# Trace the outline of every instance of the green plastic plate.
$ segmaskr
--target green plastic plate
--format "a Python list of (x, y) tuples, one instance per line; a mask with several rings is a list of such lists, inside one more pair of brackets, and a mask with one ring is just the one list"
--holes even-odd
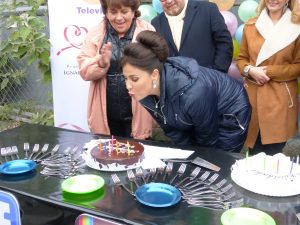
[(96, 191), (104, 187), (105, 182), (103, 178), (99, 176), (95, 175), (85, 174), (87, 175), (79, 175), (71, 177), (62, 182), (61, 187), (64, 192), (75, 194), (88, 194)]
[(274, 220), (271, 216), (264, 212), (256, 209), (250, 208), (233, 208), (224, 212), (221, 217), (221, 221), (223, 225), (276, 225), (275, 221)]

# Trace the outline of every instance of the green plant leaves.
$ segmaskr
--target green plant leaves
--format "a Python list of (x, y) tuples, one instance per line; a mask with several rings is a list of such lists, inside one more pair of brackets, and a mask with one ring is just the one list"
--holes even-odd
[[(4, 1), (0, 2), (0, 18), (5, 26), (0, 28), (5, 30), (5, 32), (9, 31), (8, 40), (0, 42), (0, 57), (8, 53), (14, 60), (23, 59), (29, 66), (36, 61), (45, 81), (51, 81), (50, 62), (50, 42), (45, 32), (46, 23), (41, 16), (37, 16), (37, 11), (42, 4), (45, 4), (46, 0), (28, 0), (18, 1), (15, 0), (11, 1)], [(19, 14), (18, 11), (19, 7), (26, 7), (21, 9), (25, 12)], [(3, 16), (4, 10), (7, 16)]]
[(20, 38), (24, 41), (27, 39), (31, 32), (31, 29), (27, 27), (21, 27), (19, 30), (19, 34)]
[(0, 89), (2, 90), (6, 88), (8, 84), (9, 80), (8, 78), (3, 78), (1, 82), (1, 87), (0, 85), (1, 88)]

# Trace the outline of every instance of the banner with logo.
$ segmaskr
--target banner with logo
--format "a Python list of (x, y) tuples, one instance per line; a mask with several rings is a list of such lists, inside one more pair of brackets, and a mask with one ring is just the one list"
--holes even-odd
[(87, 123), (87, 105), (89, 82), (83, 80), (79, 74), (79, 70), (76, 58), (79, 53), (82, 43), (88, 31), (88, 29), (97, 24), (104, 18), (99, 0), (48, 0), (49, 24), (51, 48), (51, 60), (52, 82), (53, 94), (54, 116), (54, 122), (56, 127), (64, 127), (62, 128), (84, 131), (89, 131)]

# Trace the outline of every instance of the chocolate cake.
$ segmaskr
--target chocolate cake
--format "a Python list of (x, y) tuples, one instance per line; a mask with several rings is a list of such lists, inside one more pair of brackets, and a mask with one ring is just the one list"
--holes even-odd
[(92, 149), (91, 150), (91, 154), (94, 159), (98, 162), (103, 165), (107, 165), (115, 163), (116, 164), (128, 166), (140, 162), (143, 158), (144, 149), (143, 145), (139, 143), (134, 141), (130, 141), (111, 139), (103, 139), (97, 146)]

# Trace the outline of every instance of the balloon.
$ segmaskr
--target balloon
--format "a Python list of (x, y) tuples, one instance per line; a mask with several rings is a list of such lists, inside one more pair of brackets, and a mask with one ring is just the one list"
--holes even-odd
[(238, 21), (236, 17), (232, 12), (226, 11), (220, 11), (225, 21), (225, 25), (226, 24), (229, 31), (232, 37), (234, 35), (238, 26)]
[(211, 2), (215, 3), (218, 7), (220, 11), (222, 10), (226, 11), (224, 10), (228, 10), (232, 8), (234, 4), (235, 0), (208, 0)]
[(241, 83), (242, 81), (242, 77), (239, 70), (238, 69), (235, 61), (232, 61), (231, 65), (230, 66), (228, 71), (228, 75), (240, 81)]
[(157, 13), (162, 13), (163, 12), (163, 8), (160, 0), (152, 0), (152, 6)]
[(236, 39), (231, 40), (233, 41), (233, 59), (236, 59), (238, 57), (240, 50), (240, 46)]
[(141, 17), (139, 18), (148, 22), (152, 22), (151, 21), (157, 14), (153, 7), (152, 6), (148, 4), (143, 4), (145, 5), (140, 5), (139, 10), (141, 13)]
[(256, 11), (258, 4), (256, 1), (252, 0), (247, 0), (243, 2), (242, 2), (238, 9), (238, 14), (240, 19), (244, 22), (245, 22), (251, 18), (252, 18), (256, 16)]
[(243, 33), (243, 29), (245, 25), (246, 24), (241, 24), (237, 29), (235, 34), (235, 38), (240, 45), (241, 43)]

